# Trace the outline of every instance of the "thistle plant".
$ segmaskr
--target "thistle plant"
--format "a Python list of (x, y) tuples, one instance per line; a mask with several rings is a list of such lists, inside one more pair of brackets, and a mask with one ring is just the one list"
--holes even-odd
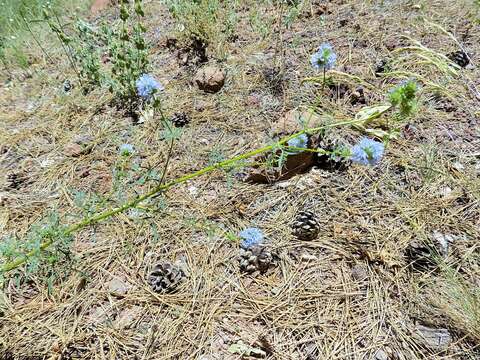
[(350, 151), (350, 160), (356, 163), (363, 165), (368, 165), (372, 166), (378, 164), (383, 156), (385, 147), (383, 143), (367, 138), (363, 138), (360, 142), (352, 147)]
[(389, 96), (389, 100), (394, 107), (398, 107), (400, 117), (405, 118), (411, 116), (415, 111), (417, 107), (417, 103), (416, 94), (418, 89), (418, 85), (416, 81), (412, 79), (401, 82), (397, 87), (396, 87), (390, 91)]
[(317, 70), (323, 70), (323, 77), (322, 90), (324, 89), (326, 78), (326, 71), (331, 69), (336, 65), (337, 56), (333, 50), (333, 47), (328, 43), (323, 43), (318, 49), (311, 57), (310, 61), (312, 66)]
[(247, 228), (243, 230), (239, 233), (239, 237), (243, 240), (242, 241), (240, 245), (242, 248), (247, 249), (251, 248), (262, 243), (264, 236), (261, 230), (257, 228), (253, 227), (251, 228)]
[(146, 29), (140, 20), (145, 16), (142, 5), (142, 0), (134, 0), (133, 14), (128, 0), (120, 0), (120, 13), (121, 25), (119, 30), (115, 29), (111, 29), (105, 26), (103, 28), (106, 39), (108, 49), (108, 53), (112, 63), (111, 76), (109, 83), (109, 89), (123, 105), (133, 111), (138, 108), (137, 82), (141, 75), (146, 73), (149, 64), (148, 59), (148, 51), (144, 37)]
[(104, 75), (101, 68), (98, 33), (96, 31), (90, 24), (82, 20), (78, 20), (75, 25), (75, 29), (78, 36), (78, 42), (74, 45), (76, 45), (74, 56), (75, 60), (80, 63), (80, 76), (86, 83), (86, 91), (99, 86), (104, 82)]
[[(20, 258), (26, 253), (30, 253), (32, 255), (25, 259), (26, 265), (25, 274), (27, 277), (35, 275), (39, 276), (39, 280), (44, 280), (50, 285), (60, 276), (60, 272), (58, 268), (54, 270), (54, 266), (59, 264), (70, 265), (73, 260), (70, 247), (73, 238), (65, 231), (66, 228), (60, 224), (58, 213), (52, 212), (41, 223), (33, 225), (25, 238), (21, 240), (14, 236), (6, 237), (0, 240), (0, 258), (5, 262)], [(42, 248), (42, 241), (46, 239), (56, 239), (55, 245), (46, 249)], [(0, 284), (2, 280), (0, 272)]]
[[(85, 21), (78, 20), (73, 28), (67, 31), (66, 26), (62, 25), (58, 16), (47, 7), (43, 10), (44, 19), (50, 28), (57, 36), (60, 41), (71, 66), (75, 72), (82, 87), (86, 90), (96, 87), (106, 85), (111, 93), (115, 95), (117, 103), (134, 114), (142, 102), (142, 98), (137, 92), (137, 82), (141, 75), (147, 73), (148, 63), (148, 50), (145, 38), (146, 29), (142, 23), (142, 19), (145, 15), (142, 5), (142, 0), (134, 0), (132, 5), (128, 0), (120, 0), (119, 4), (120, 10), (120, 26), (103, 26), (98, 30)], [(104, 66), (100, 60), (102, 52), (108, 53), (111, 66)]]
[(297, 154), (303, 151), (302, 149), (304, 149), (308, 148), (308, 135), (306, 134), (302, 134), (292, 139), (287, 142), (287, 150), (286, 148), (287, 153), (292, 154)]
[(146, 101), (151, 100), (155, 95), (157, 93), (164, 90), (164, 88), (154, 77), (149, 74), (143, 74), (137, 79), (136, 84), (137, 93), (139, 97)]
[(123, 156), (130, 156), (134, 153), (134, 149), (133, 145), (129, 144), (122, 144), (119, 149), (120, 155)]

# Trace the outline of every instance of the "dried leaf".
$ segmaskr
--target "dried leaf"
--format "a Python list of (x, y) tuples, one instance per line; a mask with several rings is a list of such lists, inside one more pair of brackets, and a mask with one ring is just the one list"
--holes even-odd
[(236, 344), (232, 344), (228, 349), (229, 352), (233, 354), (238, 354), (244, 356), (250, 356), (258, 358), (262, 358), (266, 357), (266, 352), (260, 349), (254, 348), (246, 344), (239, 340)]

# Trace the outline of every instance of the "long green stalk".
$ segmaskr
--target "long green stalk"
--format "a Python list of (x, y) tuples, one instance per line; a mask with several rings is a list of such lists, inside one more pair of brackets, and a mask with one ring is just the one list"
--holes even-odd
[[(260, 148), (211, 165), (192, 173), (184, 175), (164, 184), (160, 183), (159, 185), (148, 192), (135, 198), (116, 208), (104, 211), (91, 217), (68, 227), (63, 233), (67, 236), (85, 227), (99, 222), (112, 216), (123, 212), (138, 205), (142, 202), (160, 193), (165, 191), (174, 186), (218, 169), (230, 167), (232, 164), (272, 150), (276, 147), (285, 144), (290, 140), (298, 136), (306, 133), (311, 134), (317, 133), (322, 130), (333, 127), (348, 125), (352, 125), (364, 121), (364, 119), (360, 120), (356, 119), (347, 121), (335, 123), (314, 128), (305, 129), (292, 135), (279, 140), (277, 143)], [(39, 252), (44, 250), (54, 243), (58, 239), (50, 238), (42, 243), (38, 248), (33, 250), (2, 266), (0, 272), (5, 273), (14, 269), (25, 263), (30, 257), (34, 256)]]

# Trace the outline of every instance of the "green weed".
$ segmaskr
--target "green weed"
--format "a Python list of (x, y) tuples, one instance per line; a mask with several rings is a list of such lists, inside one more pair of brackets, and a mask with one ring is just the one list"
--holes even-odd
[(184, 40), (196, 40), (214, 48), (218, 49), (227, 41), (233, 37), (236, 31), (237, 15), (236, 9), (240, 2), (237, 0), (229, 0), (225, 1), (215, 0), (164, 0), (170, 12), (178, 23), (178, 30)]

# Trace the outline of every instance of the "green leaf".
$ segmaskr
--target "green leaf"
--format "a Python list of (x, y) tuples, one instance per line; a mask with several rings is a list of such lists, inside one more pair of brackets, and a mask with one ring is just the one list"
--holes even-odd
[(383, 105), (370, 106), (362, 108), (355, 116), (355, 119), (362, 122), (362, 125), (365, 125), (372, 120), (379, 117), (386, 112), (391, 108), (391, 105), (381, 104)]

